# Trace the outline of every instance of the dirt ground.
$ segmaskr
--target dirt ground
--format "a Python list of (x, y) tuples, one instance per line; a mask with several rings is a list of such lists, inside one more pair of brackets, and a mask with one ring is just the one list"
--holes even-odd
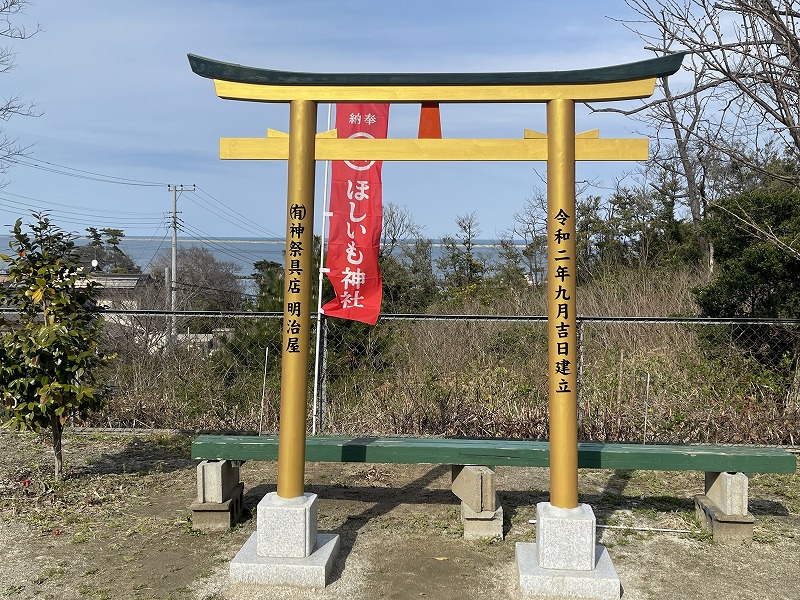
[[(250, 587), (228, 583), (227, 565), (256, 526), (249, 513), (264, 494), (275, 489), (275, 463), (249, 462), (242, 467), (247, 518), (228, 534), (201, 534), (191, 530), (189, 505), (196, 494), (195, 462), (189, 458), (190, 437), (161, 434), (67, 433), (65, 441), (66, 480), (52, 480), (50, 446), (33, 435), (0, 432), (0, 598), (245, 600), (259, 598), (367, 600), (373, 598), (443, 600), (518, 598), (514, 542), (534, 540), (535, 503), (548, 499), (548, 470), (498, 467), (498, 487), (506, 521), (505, 541), (463, 541), (458, 501), (450, 491), (449, 466), (425, 465), (308, 464), (306, 489), (320, 495), (318, 530), (340, 534), (342, 547), (330, 585), (324, 590)], [(702, 473), (580, 471), (581, 500), (593, 506), (599, 524), (598, 540), (607, 546), (621, 580), (624, 599), (800, 599), (800, 478), (796, 475), (758, 475), (751, 478), (750, 505), (757, 522), (751, 546), (719, 546), (698, 530), (691, 497), (702, 490)], [(631, 527), (689, 530), (687, 534), (619, 529)]]

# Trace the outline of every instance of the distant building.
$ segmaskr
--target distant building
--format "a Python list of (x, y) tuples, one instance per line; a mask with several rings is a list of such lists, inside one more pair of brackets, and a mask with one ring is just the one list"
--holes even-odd
[[(112, 273), (94, 272), (91, 277), (97, 282), (99, 304), (105, 308), (123, 310), (139, 310), (139, 297), (142, 291), (155, 280), (149, 275), (140, 273)], [(8, 280), (8, 272), (0, 272), (0, 286)]]
[(140, 304), (141, 292), (154, 281), (150, 275), (139, 273), (113, 273), (95, 272), (91, 274), (98, 286), (99, 304), (105, 308), (120, 310), (139, 310)]
[[(195, 352), (208, 356), (222, 348), (233, 339), (234, 332), (233, 328), (215, 328), (209, 333), (178, 332), (174, 338), (170, 338), (170, 319), (164, 314), (150, 314), (146, 311), (137, 313), (141, 308), (142, 299), (148, 296), (148, 289), (155, 281), (149, 274), (135, 273), (106, 273), (94, 270), (92, 277), (97, 284), (98, 304), (103, 308), (114, 312), (104, 314), (105, 331), (113, 343), (132, 344), (149, 352), (160, 352), (172, 344), (191, 352)], [(18, 313), (4, 315), (7, 321), (13, 323), (18, 321)], [(0, 286), (7, 282), (8, 273), (0, 273)]]

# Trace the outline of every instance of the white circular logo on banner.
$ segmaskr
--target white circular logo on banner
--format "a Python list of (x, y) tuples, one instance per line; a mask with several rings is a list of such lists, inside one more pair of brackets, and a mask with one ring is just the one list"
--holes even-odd
[[(364, 166), (355, 166), (352, 162), (348, 161), (344, 161), (346, 165), (352, 169), (359, 171), (365, 171), (371, 168), (375, 163), (375, 161), (371, 161)], [(373, 136), (365, 132), (357, 132), (353, 134), (347, 139), (360, 138), (364, 138), (375, 139)]]

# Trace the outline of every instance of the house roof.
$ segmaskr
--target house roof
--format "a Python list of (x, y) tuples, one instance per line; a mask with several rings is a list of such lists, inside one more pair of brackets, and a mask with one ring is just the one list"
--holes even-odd
[(100, 287), (110, 290), (132, 290), (146, 285), (152, 281), (152, 277), (148, 274), (136, 273), (110, 273), (96, 272), (91, 275)]

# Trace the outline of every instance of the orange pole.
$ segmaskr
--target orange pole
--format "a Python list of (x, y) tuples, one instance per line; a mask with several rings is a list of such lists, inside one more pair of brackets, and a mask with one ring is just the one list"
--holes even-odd
[(418, 134), (418, 139), (441, 139), (442, 137), (439, 102), (423, 102), (421, 105), (419, 129)]

